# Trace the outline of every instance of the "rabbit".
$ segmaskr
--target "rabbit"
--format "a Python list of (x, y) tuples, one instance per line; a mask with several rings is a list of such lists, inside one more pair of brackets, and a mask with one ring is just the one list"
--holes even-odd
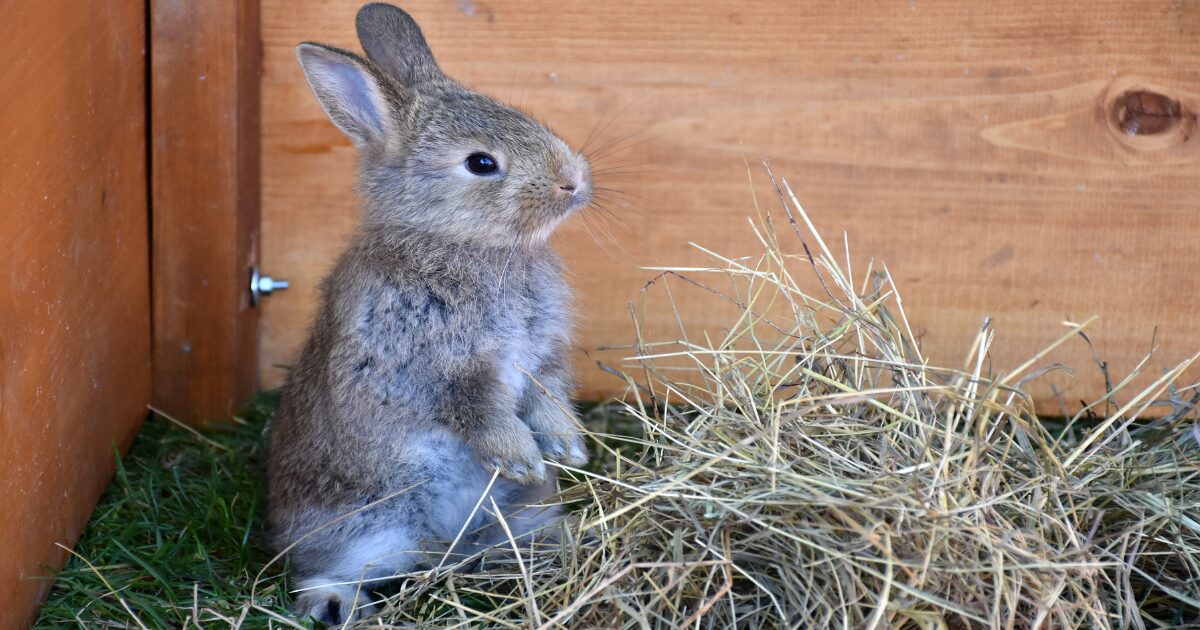
[(493, 500), (513, 537), (529, 536), (563, 518), (558, 508), (535, 505), (556, 491), (554, 464), (581, 465), (587, 459), (581, 426), (569, 400), (572, 392), (570, 298), (562, 264), (546, 241), (557, 225), (589, 204), (592, 192), (589, 163), (551, 131), (527, 115), (465, 87), (442, 73), (417, 23), (405, 11), (387, 4), (368, 4), (359, 11), (355, 24), (366, 57), (320, 43), (300, 43), (296, 52), (305, 77), (325, 113), (358, 150), (363, 219), (354, 237), (321, 286), (319, 312), (284, 386), (280, 407), (268, 430), (268, 529), (271, 545), (289, 555), (294, 578), (293, 613), (336, 625), (369, 613), (368, 585), (396, 574), (440, 563), (444, 555), (508, 540), (492, 509)]

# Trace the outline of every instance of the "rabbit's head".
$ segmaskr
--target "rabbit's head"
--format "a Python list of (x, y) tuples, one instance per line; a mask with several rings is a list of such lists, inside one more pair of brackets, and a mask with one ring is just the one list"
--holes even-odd
[(357, 15), (357, 31), (367, 59), (337, 48), (315, 43), (302, 43), (296, 51), (308, 83), (330, 119), (349, 137), (361, 153), (359, 190), (365, 201), (368, 222), (382, 226), (400, 226), (464, 242), (505, 247), (542, 242), (565, 217), (586, 205), (591, 197), (590, 171), (586, 159), (549, 130), (525, 114), (460, 85), (441, 71), (418, 25), (407, 13), (393, 6), (378, 3), (364, 6)]

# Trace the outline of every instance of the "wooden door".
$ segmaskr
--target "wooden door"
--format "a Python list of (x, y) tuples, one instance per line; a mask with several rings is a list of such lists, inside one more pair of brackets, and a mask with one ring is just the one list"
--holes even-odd
[[(888, 264), (927, 355), (940, 364), (959, 365), (986, 315), (998, 334), (990, 359), (997, 369), (1016, 367), (1062, 333), (1062, 320), (1101, 316), (1089, 332), (1115, 375), (1131, 369), (1157, 341), (1150, 375), (1199, 349), (1200, 139), (1194, 128), (1200, 107), (1200, 3), (1165, 0), (1067, 2), (1017, 1), (711, 2), (680, 0), (646, 3), (540, 0), (506, 2), (413, 0), (401, 3), (420, 22), (445, 70), (469, 85), (519, 105), (551, 124), (576, 145), (605, 123), (598, 144), (629, 145), (595, 164), (618, 172), (602, 184), (622, 190), (608, 202), (620, 221), (595, 243), (576, 219), (556, 239), (571, 268), (580, 312), (577, 366), (584, 397), (600, 396), (624, 385), (596, 368), (594, 358), (618, 361), (622, 353), (595, 353), (597, 347), (628, 344), (634, 339), (627, 306), (651, 274), (640, 265), (701, 265), (706, 259), (686, 244), (692, 240), (732, 258), (761, 253), (745, 222), (754, 211), (745, 165), (770, 157), (776, 173), (786, 176), (828, 240), (839, 243), (845, 229), (859, 271), (871, 256)], [(265, 384), (279, 383), (312, 317), (317, 284), (357, 220), (354, 150), (317, 107), (294, 60), (293, 47), (310, 39), (358, 50), (353, 23), (360, 0), (263, 0), (263, 257), (273, 269), (286, 269), (295, 288), (265, 308), (259, 369)], [(1104, 382), (1084, 342), (1076, 340), (1050, 357), (1079, 369), (1061, 388), (1069, 401), (1099, 396)], [(714, 331), (725, 323), (710, 294), (682, 289), (674, 294), (684, 318)], [(676, 339), (674, 314), (660, 292), (643, 328), (653, 340)], [(1051, 414), (1060, 409), (1047, 388), (1037, 398)]]
[(26, 625), (50, 585), (44, 565), (59, 566), (67, 553), (54, 544), (72, 545), (113, 471), (113, 445), (127, 446), (145, 415), (150, 396), (150, 297), (147, 190), (145, 8), (141, 3), (51, 1), (0, 3), (0, 227), (0, 463), (0, 629)]

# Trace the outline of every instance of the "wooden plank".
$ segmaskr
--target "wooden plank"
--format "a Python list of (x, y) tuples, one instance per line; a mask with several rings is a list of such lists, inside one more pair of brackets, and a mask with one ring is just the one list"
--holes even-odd
[(196, 420), (229, 417), (254, 389), (257, 342), (257, 310), (250, 305), (248, 287), (252, 267), (257, 261), (259, 214), (259, 125), (258, 96), (260, 57), (257, 2), (250, 0), (231, 2), (175, 2), (156, 0), (151, 2), (152, 85), (151, 90), (154, 342), (154, 403), (178, 417)]
[(0, 103), (0, 250), (0, 440), (4, 471), (0, 485), (0, 628), (26, 627), (51, 585), (45, 566), (61, 567), (66, 554), (54, 544), (73, 545), (113, 470), (113, 445), (127, 446), (145, 415), (150, 393), (150, 315), (146, 178), (145, 11), (139, 3), (86, 3), (60, 0), (36, 3), (10, 3), (2, 10)]
[[(744, 160), (772, 159), (776, 173), (786, 176), (831, 242), (846, 229), (860, 271), (870, 255), (889, 264), (928, 357), (959, 365), (985, 315), (999, 334), (990, 362), (998, 369), (1016, 366), (1062, 333), (1062, 320), (1101, 316), (1091, 335), (1115, 372), (1130, 370), (1156, 340), (1160, 350), (1148, 371), (1155, 373), (1200, 349), (1196, 264), (1200, 241), (1200, 137), (1191, 132), (1200, 103), (1200, 4), (1159, 0), (1137, 3), (1097, 0), (1085, 7), (1033, 1), (803, 3), (756, 0), (734, 4), (677, 0), (616, 5), (581, 1), (404, 2), (422, 25), (445, 70), (468, 84), (518, 104), (554, 125), (569, 142), (581, 143), (598, 124), (606, 126), (592, 152), (625, 146), (596, 160), (599, 184), (623, 190), (606, 201), (620, 221), (610, 228), (617, 243), (591, 240), (577, 219), (557, 238), (572, 270), (580, 314), (577, 366), (584, 398), (607, 394), (621, 383), (598, 371), (584, 350), (633, 340), (627, 306), (650, 275), (640, 265), (700, 263), (704, 258), (686, 246), (692, 240), (734, 257), (758, 252), (744, 219), (754, 213)], [(259, 372), (265, 384), (278, 384), (311, 319), (317, 283), (355, 223), (354, 150), (321, 113), (293, 60), (293, 45), (308, 38), (357, 49), (352, 23), (358, 0), (284, 2), (264, 0), (263, 258), (273, 269), (286, 268), (295, 289), (268, 305), (263, 325)], [(1130, 137), (1115, 113), (1125, 91), (1160, 92), (1183, 107), (1171, 131)], [(1069, 401), (1097, 396), (1103, 382), (1084, 343), (1074, 341), (1049, 358), (1078, 367), (1078, 375), (1057, 381)], [(724, 316), (704, 292), (678, 290), (679, 309), (696, 325), (716, 330)], [(673, 318), (660, 291), (646, 323), (652, 337), (676, 339)], [(1044, 412), (1059, 410), (1045, 386), (1036, 392)]]

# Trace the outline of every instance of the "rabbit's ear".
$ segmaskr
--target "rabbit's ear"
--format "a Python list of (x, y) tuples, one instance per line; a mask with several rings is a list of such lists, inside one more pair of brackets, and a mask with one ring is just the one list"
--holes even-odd
[(362, 7), (357, 14), (356, 27), (360, 42), (369, 59), (403, 86), (410, 87), (423, 82), (444, 77), (433, 55), (418, 24), (403, 10), (385, 3), (372, 3)]
[(297, 56), (308, 83), (328, 117), (359, 147), (384, 140), (391, 115), (379, 78), (364, 60), (349, 52), (315, 43), (303, 43), (297, 47)]

